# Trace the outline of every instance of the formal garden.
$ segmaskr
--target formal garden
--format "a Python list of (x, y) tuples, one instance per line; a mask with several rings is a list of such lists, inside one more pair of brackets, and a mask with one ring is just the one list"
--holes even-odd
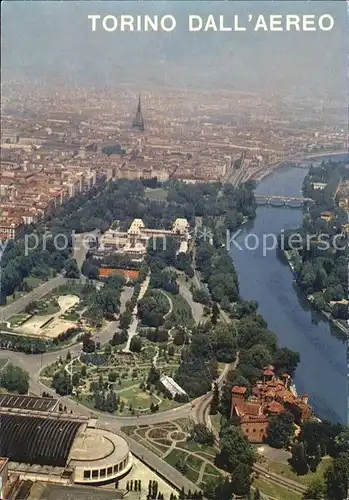
[[(188, 479), (209, 495), (210, 490), (221, 481), (229, 477), (229, 473), (221, 467), (221, 463), (217, 464), (216, 458), (220, 451), (214, 444), (214, 437), (203, 424), (195, 424), (191, 419), (181, 419), (173, 421), (147, 425), (129, 426), (121, 428), (126, 434), (150, 450), (159, 457), (177, 469)], [(302, 496), (296, 492), (285, 488), (264, 476), (254, 473), (253, 478), (251, 498), (278, 500), (301, 500)], [(289, 466), (279, 464), (277, 472), (287, 478), (297, 480), (297, 476), (292, 472)], [(314, 477), (305, 476), (304, 486), (310, 485)], [(267, 462), (261, 456), (257, 455), (258, 460), (262, 465), (267, 466)], [(270, 472), (275, 471), (270, 463)]]
[[(158, 424), (123, 427), (123, 431), (128, 435), (149, 449), (158, 456), (177, 469), (186, 477), (201, 489), (205, 489), (206, 483), (215, 482), (219, 478), (224, 476), (224, 472), (214, 465), (214, 462), (217, 451), (214, 447), (212, 439), (211, 444), (205, 443), (200, 443), (202, 437), (196, 435), (193, 422), (189, 419), (182, 419)], [(194, 426), (197, 428), (201, 426)]]
[[(173, 346), (165, 344), (158, 346), (146, 339), (143, 339), (140, 353), (123, 352), (122, 347), (108, 344), (103, 347), (95, 345), (93, 352), (82, 352), (77, 358), (71, 359), (70, 352), (65, 359), (60, 358), (53, 364), (43, 369), (40, 375), (41, 381), (46, 385), (54, 388), (61, 395), (70, 394), (80, 403), (90, 408), (115, 414), (126, 415), (136, 415), (152, 413), (167, 410), (180, 405), (182, 401), (174, 401), (159, 382), (160, 374), (173, 376), (179, 365), (180, 359), (181, 346)], [(94, 342), (87, 334), (83, 339), (83, 347), (88, 351), (88, 342)]]

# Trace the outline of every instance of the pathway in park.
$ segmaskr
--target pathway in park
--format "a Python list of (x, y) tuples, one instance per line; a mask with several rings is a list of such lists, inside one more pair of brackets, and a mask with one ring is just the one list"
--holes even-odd
[(148, 275), (141, 285), (140, 292), (138, 297), (136, 306), (134, 307), (133, 314), (133, 318), (128, 330), (128, 338), (127, 343), (123, 351), (127, 353), (130, 352), (130, 347), (132, 338), (137, 334), (138, 318), (137, 319), (138, 305), (138, 301), (142, 299), (146, 292), (148, 288), (150, 280), (150, 276)]

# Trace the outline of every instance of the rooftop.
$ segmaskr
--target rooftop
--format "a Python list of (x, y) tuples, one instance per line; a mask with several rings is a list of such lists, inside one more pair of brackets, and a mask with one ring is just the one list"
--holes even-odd
[(171, 377), (164, 375), (162, 375), (160, 379), (161, 382), (167, 390), (169, 390), (171, 394), (179, 394), (186, 395), (186, 393)]
[(238, 386), (234, 386), (232, 389), (232, 393), (245, 394), (247, 390), (246, 387)]
[(69, 466), (94, 467), (107, 467), (124, 459), (127, 455), (129, 451), (129, 447), (126, 441), (121, 437), (111, 432), (104, 430), (95, 428), (87, 427), (84, 431), (79, 433), (72, 446), (69, 458)]
[(81, 427), (82, 423), (75, 420), (61, 420), (58, 418), (38, 417), (18, 415), (7, 413), (0, 413), (0, 424), (2, 431), (2, 436), (0, 442), (0, 455), (7, 456), (10, 461), (32, 464), (58, 466), (65, 467), (71, 447), (77, 433)]
[(58, 400), (54, 398), (49, 398), (35, 397), (23, 395), (13, 394), (0, 394), (0, 408), (13, 408), (30, 410), (43, 411), (52, 411), (57, 406)]

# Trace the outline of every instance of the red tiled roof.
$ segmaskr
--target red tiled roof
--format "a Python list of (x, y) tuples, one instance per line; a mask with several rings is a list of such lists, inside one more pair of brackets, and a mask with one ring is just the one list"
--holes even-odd
[(269, 421), (269, 417), (267, 415), (261, 414), (259, 415), (243, 415), (241, 418), (241, 423), (245, 423), (254, 422), (254, 423), (259, 422), (267, 422)]
[(118, 274), (123, 276), (128, 279), (131, 279), (138, 278), (139, 274), (139, 271), (135, 270), (116, 269), (110, 268), (105, 268), (101, 267), (99, 271), (99, 276), (104, 278), (107, 277)]
[(247, 390), (246, 387), (238, 386), (234, 386), (232, 389), (232, 393), (243, 394), (245, 394)]
[(270, 403), (269, 403), (266, 408), (267, 410), (268, 411), (272, 413), (281, 413), (284, 409), (283, 405), (275, 401), (274, 401)]
[(257, 403), (251, 403), (245, 403), (238, 405), (234, 405), (235, 409), (236, 409), (238, 414), (242, 416), (258, 416), (262, 414), (262, 409), (261, 404)]
[(261, 410), (262, 408), (260, 404), (258, 403), (245, 403), (244, 406), (244, 412), (245, 414), (254, 415), (258, 415), (262, 413)]

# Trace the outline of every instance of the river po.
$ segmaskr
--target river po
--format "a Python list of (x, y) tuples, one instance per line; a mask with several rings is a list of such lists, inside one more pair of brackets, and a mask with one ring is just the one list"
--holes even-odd
[[(254, 221), (245, 225), (243, 230), (236, 239), (242, 250), (233, 245), (231, 251), (234, 263), (239, 277), (240, 293), (245, 300), (256, 300), (259, 304), (259, 311), (267, 321), (269, 329), (276, 333), (281, 346), (286, 346), (300, 353), (301, 360), (295, 374), (294, 381), (298, 394), (308, 393), (310, 403), (318, 417), (336, 422), (347, 423), (348, 416), (347, 342), (342, 332), (335, 328), (320, 314), (312, 310), (307, 300), (293, 283), (293, 273), (278, 250), (263, 251), (262, 244), (253, 250), (246, 249), (256, 245), (244, 245), (245, 237), (253, 232), (255, 241), (262, 241), (265, 234), (279, 234), (281, 230), (296, 229), (302, 222), (302, 209), (260, 206), (257, 210), (257, 215)], [(260, 182), (256, 190), (256, 194), (295, 196), (301, 196), (301, 187), (306, 172), (305, 168), (287, 167), (279, 170)]]

